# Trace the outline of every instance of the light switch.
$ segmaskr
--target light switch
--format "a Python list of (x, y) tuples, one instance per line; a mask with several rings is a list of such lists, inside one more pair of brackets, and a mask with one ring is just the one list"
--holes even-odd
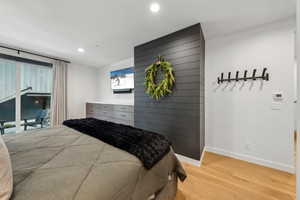
[(283, 101), (283, 93), (281, 92), (276, 92), (272, 94), (273, 100), (274, 101)]

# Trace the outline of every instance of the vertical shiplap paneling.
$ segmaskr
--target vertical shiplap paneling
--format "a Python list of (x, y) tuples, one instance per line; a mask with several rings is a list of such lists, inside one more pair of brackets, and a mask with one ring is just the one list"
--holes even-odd
[[(200, 23), (166, 36), (138, 46), (134, 49), (135, 57), (135, 104), (134, 111), (136, 127), (156, 132), (167, 136), (171, 141), (176, 152), (183, 155), (199, 160), (204, 147), (204, 138), (205, 134), (204, 121), (204, 67), (205, 43)], [(162, 55), (167, 60), (173, 64), (176, 78), (176, 85), (172, 94), (158, 101), (150, 98), (145, 92), (144, 82), (145, 68), (156, 60), (158, 55)]]

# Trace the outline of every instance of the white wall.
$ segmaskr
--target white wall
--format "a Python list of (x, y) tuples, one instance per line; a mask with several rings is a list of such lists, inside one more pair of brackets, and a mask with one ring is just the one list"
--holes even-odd
[[(294, 122), (293, 117), (294, 83), (294, 29), (295, 25), (293, 20), (275, 23), (247, 31), (221, 37), (206, 41), (206, 128), (206, 149), (209, 151), (220, 153), (264, 165), (288, 171), (293, 171), (293, 132)], [(256, 82), (247, 81), (244, 85), (243, 82), (218, 85), (216, 84), (216, 80), (221, 72), (231, 72), (235, 74), (236, 70), (243, 70), (248, 69), (251, 75), (253, 68), (257, 68), (260, 75), (263, 67), (267, 67), (270, 74), (270, 82), (254, 81)], [(272, 93), (282, 91), (284, 96), (283, 101), (277, 105), (273, 105)], [(278, 106), (281, 110), (273, 110)]]
[(68, 103), (68, 118), (78, 118), (85, 117), (85, 103), (89, 101), (93, 101), (97, 99), (98, 95), (97, 93), (98, 89), (98, 79), (100, 78), (98, 75), (98, 68), (74, 64), (70, 64), (68, 70)]
[(123, 104), (121, 103), (128, 104), (134, 104), (134, 93), (117, 94), (113, 94), (113, 92), (111, 88), (110, 77), (110, 72), (114, 70), (130, 67), (134, 67), (134, 58), (128, 58), (130, 59), (123, 60), (119, 62), (112, 64), (111, 65), (99, 68), (98, 78), (99, 80), (98, 86), (99, 84), (98, 92), (99, 96), (98, 100), (103, 102), (110, 103), (117, 103)]
[[(298, 134), (297, 141), (297, 157), (296, 161), (297, 161), (296, 165), (297, 169), (296, 174), (297, 172), (296, 185), (296, 195), (297, 200), (300, 200), (300, 135), (299, 137), (300, 129), (300, 101), (297, 101), (297, 110), (296, 114), (297, 118), (297, 136)], [(297, 67), (297, 76), (298, 74), (297, 81), (297, 96), (299, 100), (300, 98), (300, 67), (299, 69), (300, 65), (300, 0), (297, 0), (297, 29), (296, 40), (297, 38), (296, 47)]]

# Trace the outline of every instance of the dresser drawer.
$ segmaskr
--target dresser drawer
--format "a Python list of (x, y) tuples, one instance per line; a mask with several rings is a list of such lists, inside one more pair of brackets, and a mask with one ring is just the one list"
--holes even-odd
[(134, 122), (134, 107), (129, 105), (121, 105), (107, 104), (91, 103), (87, 103), (86, 106), (86, 116), (96, 118), (102, 120), (113, 122), (121, 124), (129, 125), (133, 126)]
[(115, 117), (113, 120), (114, 123), (126, 125), (132, 126), (132, 121), (128, 120), (116, 119)]
[(109, 121), (112, 122), (113, 120), (113, 118), (108, 116), (98, 115), (96, 115), (95, 118), (101, 120), (105, 121)]
[(133, 119), (133, 113), (125, 112), (119, 112), (115, 111), (117, 112), (113, 112), (113, 116), (112, 117), (117, 119), (124, 120), (132, 121)]
[(125, 105), (114, 105), (114, 111), (121, 112), (128, 112), (133, 113), (134, 111), (133, 106)]
[(97, 110), (108, 111), (113, 111), (113, 105), (105, 104), (93, 104), (95, 105)]
[(99, 110), (97, 110), (96, 115), (105, 116), (109, 117), (113, 117), (113, 111)]
[(89, 113), (93, 113), (94, 111), (94, 104), (87, 103), (86, 106), (86, 112)]
[(96, 118), (95, 114), (93, 113), (88, 113), (87, 111), (86, 116), (88, 118)]
[(113, 117), (113, 113), (112, 115), (111, 111), (99, 111), (93, 115), (97, 116), (96, 117), (104, 119), (112, 118)]

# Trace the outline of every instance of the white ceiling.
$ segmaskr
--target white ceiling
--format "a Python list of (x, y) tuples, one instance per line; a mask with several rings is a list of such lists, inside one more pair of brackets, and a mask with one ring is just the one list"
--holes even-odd
[[(137, 45), (197, 23), (202, 23), (206, 39), (241, 30), (261, 24), (267, 23), (295, 15), (296, 0), (157, 0), (161, 6), (161, 12), (153, 15), (149, 10), (149, 6), (152, 1), (146, 0), (0, 0), (0, 43), (6, 44), (36, 51), (68, 59), (73, 62), (95, 66), (101, 66), (133, 56), (133, 47)], [(76, 51), (79, 46), (87, 51), (82, 54)]]

